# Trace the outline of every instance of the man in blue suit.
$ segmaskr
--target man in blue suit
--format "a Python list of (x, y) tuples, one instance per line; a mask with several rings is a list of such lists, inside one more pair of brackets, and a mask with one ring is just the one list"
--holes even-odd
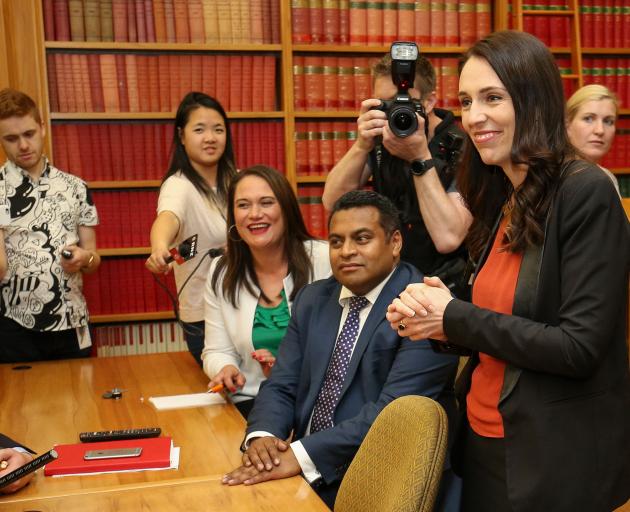
[[(450, 414), (455, 409), (452, 386), (457, 358), (434, 353), (427, 341), (413, 342), (392, 330), (385, 317), (387, 305), (410, 283), (422, 281), (422, 277), (413, 266), (399, 261), (402, 241), (397, 210), (389, 200), (375, 192), (353, 191), (342, 196), (334, 206), (329, 219), (329, 248), (333, 277), (305, 286), (297, 296), (292, 308), (292, 317), (270, 378), (262, 385), (248, 420), (243, 465), (224, 477), (223, 482), (230, 485), (249, 484), (303, 474), (326, 503), (332, 508), (340, 482), (373, 421), (382, 409), (395, 398), (407, 395), (424, 395), (439, 401)], [(284, 443), (293, 430), (293, 443)]]

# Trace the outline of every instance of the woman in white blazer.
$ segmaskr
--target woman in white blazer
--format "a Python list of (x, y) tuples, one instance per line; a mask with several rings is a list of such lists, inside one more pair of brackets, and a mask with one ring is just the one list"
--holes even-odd
[(241, 412), (246, 416), (261, 383), (268, 375), (275, 360), (275, 353), (288, 325), (291, 304), (296, 294), (305, 284), (327, 277), (331, 274), (327, 243), (313, 239), (305, 227), (296, 198), (289, 183), (283, 175), (273, 169), (263, 166), (255, 166), (242, 171), (230, 185), (227, 202), (228, 239), (226, 255), (212, 262), (205, 290), (205, 344), (202, 354), (204, 372), (210, 377), (209, 388), (220, 385), (233, 394), (233, 400)]

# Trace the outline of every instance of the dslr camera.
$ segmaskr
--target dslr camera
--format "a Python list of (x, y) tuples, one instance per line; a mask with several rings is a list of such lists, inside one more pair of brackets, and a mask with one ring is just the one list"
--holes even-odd
[(393, 100), (381, 100), (381, 105), (373, 108), (386, 113), (390, 129), (397, 136), (403, 138), (412, 134), (419, 128), (416, 113), (423, 117), (425, 121), (425, 134), (428, 135), (428, 124), (426, 114), (420, 100), (411, 98), (407, 90), (413, 87), (415, 75), (415, 65), (419, 52), (417, 45), (413, 42), (397, 41), (392, 44), (390, 51), (392, 62), (391, 68), (392, 80), (399, 90)]

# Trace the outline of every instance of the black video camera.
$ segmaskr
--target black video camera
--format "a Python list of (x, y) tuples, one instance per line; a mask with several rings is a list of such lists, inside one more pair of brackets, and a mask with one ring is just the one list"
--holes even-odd
[(407, 90), (413, 87), (415, 75), (415, 66), (419, 51), (417, 46), (414, 42), (398, 41), (393, 43), (390, 50), (392, 61), (391, 70), (393, 83), (397, 86), (398, 92), (393, 100), (381, 100), (381, 105), (372, 108), (386, 112), (391, 131), (397, 136), (403, 138), (412, 134), (419, 128), (416, 113), (425, 119), (425, 133), (428, 137), (428, 124), (426, 114), (420, 100), (411, 98)]

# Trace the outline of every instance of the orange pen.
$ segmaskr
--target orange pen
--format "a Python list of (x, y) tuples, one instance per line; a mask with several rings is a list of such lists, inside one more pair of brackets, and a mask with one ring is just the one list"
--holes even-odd
[(220, 392), (224, 390), (224, 385), (220, 383), (214, 386), (207, 391), (210, 393), (215, 393)]

